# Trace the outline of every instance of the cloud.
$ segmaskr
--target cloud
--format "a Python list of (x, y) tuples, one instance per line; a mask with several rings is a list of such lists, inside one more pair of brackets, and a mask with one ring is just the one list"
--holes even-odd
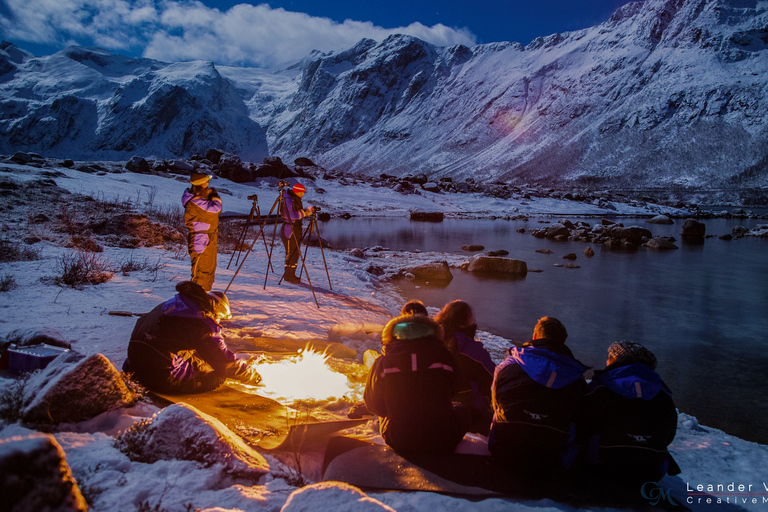
[(404, 27), (383, 28), (366, 21), (347, 20), (341, 23), (326, 18), (272, 8), (265, 4), (257, 5), (239, 4), (225, 11), (209, 7), (197, 0), (5, 0), (5, 10), (0, 10), (0, 27), (4, 38), (18, 43), (24, 41), (61, 47), (70, 44), (101, 46), (113, 51), (139, 55), (165, 61), (208, 60), (220, 64), (267, 67), (302, 58), (315, 49), (325, 52), (350, 47), (364, 37), (380, 41), (395, 33), (411, 35), (440, 46), (457, 44), (474, 45), (477, 39), (467, 28), (453, 28), (440, 24), (429, 27), (417, 22)]

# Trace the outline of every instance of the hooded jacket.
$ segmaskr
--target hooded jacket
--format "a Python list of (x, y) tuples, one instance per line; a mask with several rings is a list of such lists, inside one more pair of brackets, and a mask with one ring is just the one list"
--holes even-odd
[(656, 481), (666, 474), (672, 461), (667, 448), (675, 437), (677, 425), (677, 412), (671, 396), (671, 392), (657, 373), (645, 364), (636, 363), (619, 366), (615, 364), (595, 373), (585, 397), (579, 421), (579, 436), (585, 446), (588, 464), (597, 470), (608, 473), (612, 476), (645, 481)]
[[(417, 315), (399, 317), (389, 322), (382, 332), (382, 354), (373, 363), (367, 382), (364, 395), (365, 404), (369, 411), (379, 416), (381, 434), (385, 441), (397, 451), (404, 453), (429, 453), (450, 452), (463, 437), (469, 422), (469, 415), (466, 411), (466, 425), (458, 425), (452, 399), (458, 384), (453, 357), (443, 344), (439, 326), (429, 318)], [(400, 338), (393, 330), (404, 325), (413, 332)]]
[(545, 339), (539, 339), (527, 343), (522, 347), (509, 348), (507, 357), (496, 369), (492, 386), (492, 400), (494, 415), (489, 436), (489, 449), (495, 458), (506, 463), (526, 462), (533, 465), (568, 467), (575, 457), (575, 419), (587, 385), (582, 375), (587, 368), (573, 357), (572, 353), (564, 344)]

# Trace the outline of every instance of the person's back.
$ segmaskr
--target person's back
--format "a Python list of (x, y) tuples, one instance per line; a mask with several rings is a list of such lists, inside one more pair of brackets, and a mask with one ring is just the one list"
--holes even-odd
[[(228, 378), (235, 378), (255, 384), (261, 377), (227, 348), (217, 316), (228, 317), (228, 302), (225, 296), (218, 291), (208, 295), (198, 283), (186, 281), (176, 285), (177, 295), (156, 307), (137, 321), (130, 339), (125, 371), (133, 374), (142, 385), (153, 391), (173, 393), (184, 393), (209, 391), (221, 385)], [(217, 303), (226, 308), (226, 313), (218, 313)]]
[(452, 399), (468, 407), (472, 416), (471, 432), (488, 435), (492, 417), (491, 400), (491, 387), (495, 365), (483, 343), (474, 339), (477, 327), (472, 309), (465, 301), (455, 300), (444, 306), (434, 319), (443, 328), (443, 342), (454, 357), (459, 376), (459, 387)]
[(404, 455), (437, 454), (449, 454), (462, 439), (469, 425), (469, 412), (463, 407), (452, 403), (451, 399), (457, 383), (452, 356), (443, 345), (437, 324), (427, 317), (419, 315), (409, 315), (396, 318), (389, 322), (382, 332), (382, 354), (373, 364), (366, 386), (364, 398), (367, 410), (379, 416), (380, 432), (386, 443), (396, 451)]
[[(494, 415), (489, 436), (489, 450), (496, 461), (524, 474), (557, 473), (571, 465), (576, 456), (575, 435), (575, 422), (581, 400), (586, 390), (586, 383), (582, 374), (587, 368), (576, 360), (570, 350), (564, 345), (567, 334), (559, 321), (545, 317), (539, 321), (534, 332), (534, 339), (521, 347), (514, 347), (508, 350), (508, 356), (496, 369), (492, 386), (492, 396)], [(538, 329), (543, 322), (550, 326), (554, 321), (564, 335), (549, 336)]]
[(630, 486), (661, 479), (675, 464), (667, 449), (675, 436), (677, 425), (677, 413), (669, 389), (655, 370), (656, 360), (652, 353), (638, 343), (622, 341), (612, 344), (609, 350), (608, 364), (604, 370), (597, 371), (589, 385), (579, 422), (579, 436), (582, 440), (587, 468), (593, 479), (601, 482), (610, 481)]

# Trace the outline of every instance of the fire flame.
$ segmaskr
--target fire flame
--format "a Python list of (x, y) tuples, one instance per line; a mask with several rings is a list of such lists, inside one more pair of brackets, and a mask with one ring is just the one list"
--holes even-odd
[(329, 355), (319, 352), (307, 347), (293, 356), (275, 361), (264, 359), (255, 362), (254, 367), (261, 376), (262, 380), (258, 387), (258, 394), (272, 398), (280, 402), (293, 402), (301, 400), (319, 400), (339, 399), (353, 392), (353, 386), (345, 375), (334, 371), (327, 365)]

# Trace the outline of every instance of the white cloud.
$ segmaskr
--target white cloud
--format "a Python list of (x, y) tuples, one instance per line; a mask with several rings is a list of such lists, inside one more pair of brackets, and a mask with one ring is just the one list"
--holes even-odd
[(429, 27), (417, 22), (404, 27), (383, 28), (366, 21), (347, 20), (341, 23), (325, 18), (258, 5), (239, 4), (226, 11), (208, 7), (197, 0), (5, 0), (8, 14), (0, 12), (0, 27), (4, 38), (19, 43), (25, 41), (54, 45), (75, 44), (103, 46), (113, 51), (131, 53), (166, 61), (191, 60), (209, 60), (219, 64), (269, 66), (304, 57), (313, 50), (327, 51), (348, 48), (363, 38), (381, 40), (394, 33), (413, 35), (439, 46), (458, 44), (475, 45), (477, 39), (467, 28), (457, 29), (439, 24)]

